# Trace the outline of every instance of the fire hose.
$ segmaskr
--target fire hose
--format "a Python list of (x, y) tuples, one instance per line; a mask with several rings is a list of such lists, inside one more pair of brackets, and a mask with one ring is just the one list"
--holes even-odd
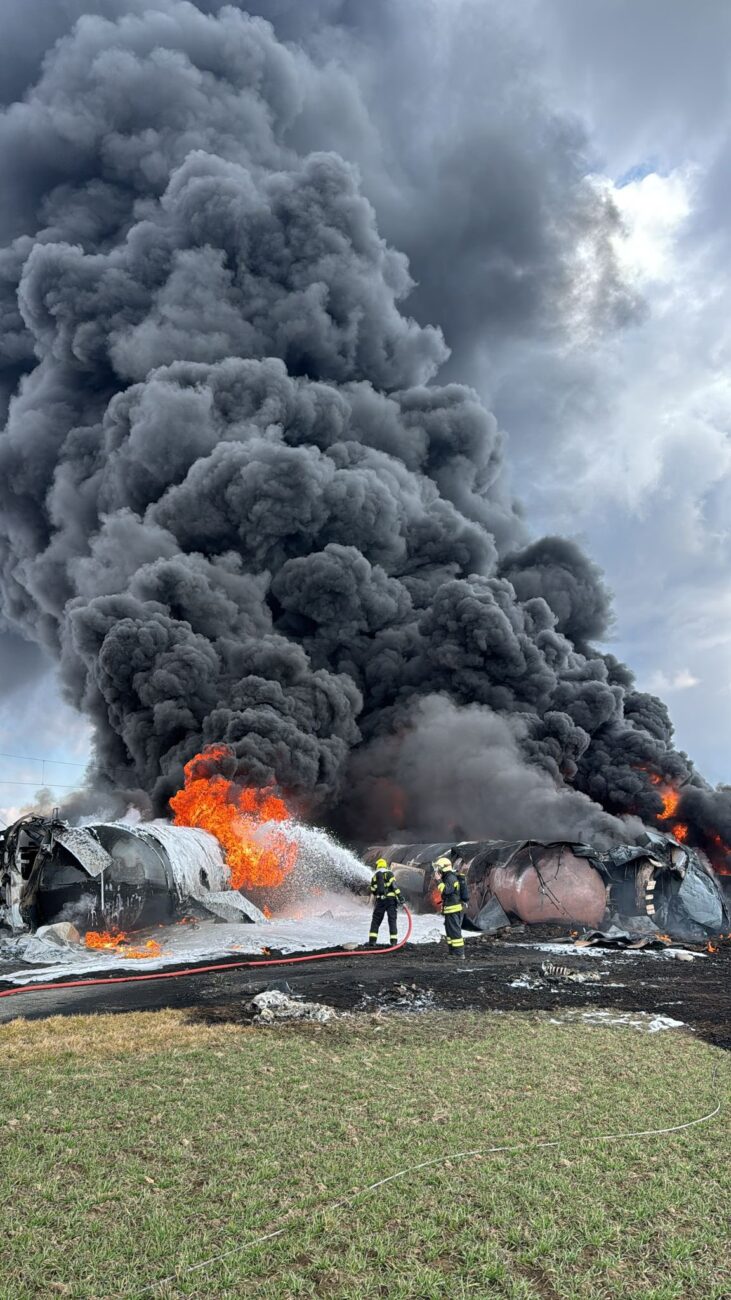
[[(438, 1155), (398, 1170), (364, 1187), (355, 1189), (343, 1197), (313, 1208), (296, 1208), (286, 1217), (289, 1221), (282, 1226), (257, 1236), (195, 1264), (190, 1265), (133, 1292), (134, 1296), (146, 1295), (178, 1280), (181, 1276), (200, 1271), (235, 1255), (283, 1236), (304, 1215), (341, 1209), (391, 1183), (415, 1176), (423, 1170), (459, 1161), (474, 1160), (500, 1153), (546, 1149), (561, 1150), (575, 1143), (599, 1143), (674, 1134), (708, 1123), (720, 1113), (722, 1105), (719, 1101), (714, 1109), (699, 1117), (677, 1125), (636, 1131), (623, 1131), (598, 1135), (574, 1134), (562, 1139), (538, 1140), (474, 1148), (469, 1150)], [(27, 985), (0, 991), (0, 998), (31, 992), (177, 978), (189, 975), (244, 968), (254, 969), (319, 961), (344, 956), (362, 957), (385, 956), (402, 949), (410, 938), (413, 928), (413, 919), (408, 908), (404, 908), (407, 919), (406, 933), (395, 945), (375, 950), (363, 950), (344, 953), (342, 949), (293, 957), (244, 960), (135, 975), (101, 977), (69, 981)], [(717, 1078), (717, 1068), (712, 1074)]]
[[(203, 1270), (235, 1255), (283, 1236), (300, 1219), (306, 1215), (321, 1214), (343, 1208), (389, 1184), (415, 1175), (426, 1169), (453, 1163), (457, 1161), (478, 1160), (490, 1155), (530, 1150), (552, 1149), (556, 1150), (569, 1149), (577, 1143), (590, 1144), (674, 1134), (708, 1123), (720, 1113), (722, 1103), (718, 1102), (714, 1109), (700, 1117), (672, 1126), (634, 1131), (627, 1131), (597, 1135), (574, 1134), (562, 1139), (530, 1140), (512, 1144), (503, 1144), (438, 1155), (399, 1170), (364, 1187), (356, 1189), (337, 1200), (311, 1208), (294, 1208), (286, 1217), (289, 1221), (282, 1226), (255, 1237), (197, 1263), (178, 1269), (175, 1273), (127, 1294), (136, 1297), (152, 1293), (162, 1287), (178, 1281), (180, 1277)], [(718, 1075), (714, 1069), (714, 1080)]]
[(407, 922), (406, 933), (396, 944), (382, 948), (362, 950), (345, 951), (341, 948), (319, 953), (279, 958), (261, 958), (192, 966), (174, 970), (115, 976), (105, 976), (64, 981), (54, 981), (42, 983), (32, 983), (0, 991), (0, 998), (35, 992), (134, 982), (147, 982), (178, 978), (185, 976), (244, 968), (260, 968), (304, 963), (344, 957), (368, 957), (389, 955), (403, 948), (411, 936), (413, 928), (413, 918), (408, 908), (404, 906)]

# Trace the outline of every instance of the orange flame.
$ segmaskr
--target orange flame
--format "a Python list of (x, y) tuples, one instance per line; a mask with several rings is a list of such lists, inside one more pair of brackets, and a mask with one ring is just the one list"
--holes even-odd
[(151, 939), (145, 942), (143, 949), (129, 946), (127, 933), (120, 931), (88, 931), (85, 937), (86, 947), (92, 950), (108, 950), (117, 952), (129, 958), (141, 959), (157, 957), (162, 954), (161, 945), (156, 941)]
[(664, 820), (674, 817), (680, 801), (680, 796), (677, 790), (671, 788), (667, 788), (662, 792), (663, 810), (660, 819)]
[(436, 885), (431, 891), (429, 895), (429, 899), (435, 910), (441, 910), (442, 901), (442, 897)]
[(170, 801), (176, 824), (200, 828), (214, 835), (223, 848), (230, 871), (232, 889), (242, 889), (279, 886), (291, 872), (297, 860), (298, 846), (282, 831), (266, 823), (284, 823), (291, 815), (285, 801), (271, 790), (240, 786), (222, 775), (200, 776), (200, 760), (215, 760), (229, 755), (228, 746), (210, 746), (185, 765), (185, 785)]
[(711, 954), (718, 952), (718, 945), (709, 940), (706, 944), (706, 951)]
[(677, 821), (673, 821), (680, 802), (680, 792), (673, 787), (666, 785), (658, 774), (650, 772), (649, 777), (652, 784), (661, 787), (660, 793), (663, 807), (662, 811), (658, 816), (658, 821), (671, 821), (670, 831), (678, 841), (684, 842), (688, 839), (689, 829), (687, 824)]

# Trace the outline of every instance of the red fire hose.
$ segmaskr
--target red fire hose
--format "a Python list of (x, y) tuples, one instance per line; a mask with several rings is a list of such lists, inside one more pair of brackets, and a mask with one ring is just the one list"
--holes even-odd
[(408, 908), (403, 907), (408, 921), (405, 936), (396, 944), (386, 948), (360, 950), (345, 952), (341, 949), (316, 954), (282, 958), (258, 959), (251, 961), (242, 960), (202, 966), (198, 965), (171, 971), (161, 971), (139, 974), (90, 978), (59, 982), (33, 983), (0, 991), (0, 998), (33, 992), (121, 983), (170, 979), (191, 975), (242, 968), (256, 968), (296, 964), (343, 957), (367, 957), (385, 955), (398, 951), (409, 941), (413, 927), (413, 920)]

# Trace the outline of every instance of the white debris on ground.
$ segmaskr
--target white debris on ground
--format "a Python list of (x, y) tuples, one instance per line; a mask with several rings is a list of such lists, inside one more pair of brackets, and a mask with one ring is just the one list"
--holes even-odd
[(381, 989), (375, 994), (364, 994), (358, 1005), (358, 1010), (373, 1011), (379, 1013), (400, 1012), (415, 1012), (431, 1010), (437, 1006), (434, 991), (429, 988), (421, 988), (414, 983), (409, 984), (398, 982), (390, 986)]
[[(285, 955), (340, 948), (344, 943), (366, 944), (371, 912), (370, 907), (341, 894), (307, 901), (307, 912), (301, 911), (296, 918), (283, 916), (253, 924), (231, 923), (203, 920), (194, 925), (174, 924), (152, 928), (130, 936), (137, 947), (142, 940), (155, 939), (163, 948), (160, 956), (144, 959), (125, 957), (123, 950), (102, 952), (78, 947), (65, 949), (43, 944), (32, 950), (31, 961), (42, 968), (36, 971), (22, 968), (2, 975), (2, 980), (15, 984), (41, 982), (111, 970), (141, 974), (181, 964), (199, 965), (209, 960), (246, 960), (247, 956), (261, 957), (272, 950)], [(443, 937), (443, 922), (437, 914), (413, 916), (412, 944), (434, 943)], [(28, 945), (37, 937), (25, 935), (5, 941), (3, 948), (4, 957), (25, 962)], [(403, 937), (406, 927), (406, 917), (400, 911), (398, 921), (399, 933)]]
[(79, 947), (82, 943), (81, 935), (74, 925), (68, 922), (61, 922), (51, 925), (42, 926), (32, 935), (21, 936), (21, 940), (15, 940), (19, 947), (23, 941), (22, 955), (23, 961), (44, 963), (62, 961), (67, 953), (72, 957), (78, 957)]
[(533, 973), (527, 971), (507, 982), (510, 988), (517, 988), (536, 989), (545, 988), (548, 982), (568, 982), (576, 984), (601, 983), (604, 974), (596, 971), (585, 971), (575, 970), (548, 962), (543, 962), (539, 972)]
[(321, 1003), (303, 1001), (277, 990), (267, 990), (257, 995), (248, 1003), (246, 1008), (257, 1022), (267, 1024), (284, 1021), (305, 1020), (323, 1024), (336, 1017), (336, 1011), (331, 1007)]
[(230, 923), (243, 922), (266, 922), (266, 918), (263, 912), (248, 899), (236, 890), (228, 889), (227, 890), (209, 893), (206, 897), (204, 905), (207, 910), (222, 920)]
[(576, 1023), (578, 1021), (596, 1026), (629, 1028), (642, 1033), (654, 1033), (673, 1029), (686, 1028), (684, 1022), (665, 1015), (656, 1015), (642, 1011), (626, 1012), (614, 1010), (588, 1010), (568, 1009), (558, 1017), (552, 1016), (549, 1023), (558, 1024)]
[(600, 973), (595, 971), (586, 972), (564, 967), (548, 962), (544, 962), (541, 967), (541, 974), (551, 981), (567, 981), (581, 984), (589, 982), (599, 982), (602, 977)]
[(563, 956), (600, 959), (605, 960), (647, 958), (660, 960), (673, 959), (688, 961), (708, 957), (707, 953), (683, 948), (669, 947), (658, 949), (645, 948), (641, 949), (604, 947), (598, 945), (581, 947), (553, 942), (516, 942), (502, 941), (503, 946), (543, 952)]
[(538, 977), (533, 977), (526, 973), (507, 982), (510, 988), (522, 988), (532, 990), (544, 987), (544, 981)]
[(81, 935), (76, 926), (69, 922), (58, 922), (48, 925), (40, 926), (36, 932), (36, 938), (45, 942), (63, 947), (71, 945), (79, 945), (82, 941)]

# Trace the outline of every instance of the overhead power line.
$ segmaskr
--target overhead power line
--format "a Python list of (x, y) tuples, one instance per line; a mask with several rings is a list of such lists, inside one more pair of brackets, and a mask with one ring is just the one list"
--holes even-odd
[(19, 755), (10, 753), (0, 752), (0, 758), (6, 758), (24, 761), (38, 762), (44, 764), (50, 764), (70, 766), (87, 767), (87, 762), (74, 761), (68, 760), (59, 760), (35, 756)]
[[(37, 790), (44, 783), (41, 781), (19, 781), (0, 778), (0, 785), (4, 785), (21, 786), (33, 788)], [(62, 785), (54, 782), (52, 789), (78, 789), (78, 785)]]
[(55, 789), (64, 790), (72, 790), (78, 788), (78, 784), (65, 784), (56, 782), (46, 770), (49, 766), (73, 766), (80, 769), (86, 768), (87, 764), (82, 762), (71, 760), (61, 760), (36, 756), (20, 755), (8, 752), (0, 751), (0, 759), (12, 760), (19, 763), (36, 763), (41, 765), (41, 774), (33, 781), (0, 777), (0, 785), (27, 787), (38, 789), (45, 786), (50, 785)]

